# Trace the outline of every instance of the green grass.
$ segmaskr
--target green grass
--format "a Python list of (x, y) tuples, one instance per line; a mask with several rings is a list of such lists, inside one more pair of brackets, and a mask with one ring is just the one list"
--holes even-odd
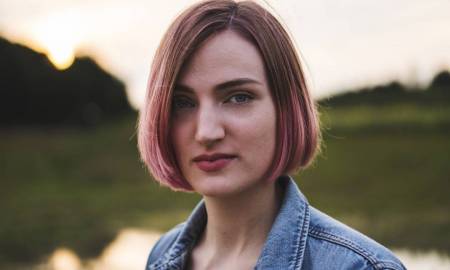
[[(0, 226), (0, 260), (31, 261), (38, 259), (62, 245), (73, 248), (84, 257), (97, 255), (114, 236), (119, 229), (128, 226), (146, 226), (165, 230), (176, 215), (155, 215), (162, 212), (169, 213), (180, 211), (180, 206), (184, 207), (186, 212), (197, 200), (197, 196), (182, 194), (175, 195), (152, 182), (146, 171), (140, 163), (136, 148), (136, 141), (133, 132), (134, 119), (128, 118), (95, 130), (60, 129), (48, 130), (25, 129), (3, 130), (0, 136), (0, 179), (2, 187), (0, 193), (0, 207), (2, 215)], [(148, 218), (154, 214), (156, 218)]]
[[(39, 260), (59, 246), (70, 247), (84, 258), (96, 256), (122, 227), (139, 227), (163, 231), (184, 220), (199, 199), (198, 195), (172, 192), (153, 183), (139, 160), (134, 133), (135, 119), (128, 117), (95, 129), (42, 129), (20, 128), (0, 131), (0, 210), (2, 214), (0, 225), (0, 262), (29, 262)], [(429, 117), (434, 124), (430, 125), (420, 111), (398, 107), (397, 111), (408, 110), (415, 111), (408, 117), (408, 128), (399, 128), (405, 121), (396, 120), (395, 108), (374, 109), (360, 108), (351, 108), (347, 110), (327, 109), (322, 116), (327, 127), (324, 134), (324, 147), (314, 166), (296, 176), (300, 187), (314, 206), (351, 225), (389, 246), (423, 249), (434, 248), (450, 253), (450, 219), (448, 213), (450, 209), (448, 155), (450, 151), (449, 132), (445, 126), (448, 121), (448, 110), (444, 113), (434, 110)]]
[(432, 106), (426, 106), (408, 103), (401, 104), (378, 106), (357, 105), (334, 108), (329, 107), (326, 105), (321, 106), (321, 118), (324, 125), (333, 131), (350, 131), (353, 133), (365, 133), (369, 132), (374, 133), (388, 133), (399, 132), (403, 133), (407, 131), (413, 134), (434, 131), (446, 132), (450, 131), (450, 106), (439, 104)]
[(330, 137), (326, 139), (326, 147), (323, 153), (318, 159), (315, 166), (297, 176), (298, 181), (311, 203), (389, 246), (404, 247), (419, 249), (428, 249), (435, 248), (449, 252), (450, 227), (449, 206), (450, 200), (448, 194), (450, 186), (449, 179), (448, 154), (450, 150), (448, 135), (442, 134), (422, 134), (416, 135), (408, 134), (346, 135), (342, 134), (338, 138)]

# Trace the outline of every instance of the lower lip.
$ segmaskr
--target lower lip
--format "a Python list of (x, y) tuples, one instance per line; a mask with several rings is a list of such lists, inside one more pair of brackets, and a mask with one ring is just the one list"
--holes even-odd
[(206, 172), (212, 172), (220, 170), (227, 166), (234, 158), (221, 158), (223, 159), (219, 159), (212, 161), (199, 161), (195, 162), (198, 167), (202, 170)]

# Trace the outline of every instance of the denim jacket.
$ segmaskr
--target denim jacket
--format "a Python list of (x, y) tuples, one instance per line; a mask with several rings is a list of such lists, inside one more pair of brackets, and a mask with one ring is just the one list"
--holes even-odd
[[(282, 204), (254, 269), (271, 270), (287, 269), (294, 270), (363, 269), (379, 270), (384, 269), (398, 270), (406, 269), (398, 259), (386, 248), (371, 239), (310, 206), (292, 178), (283, 175), (279, 180), (285, 187), (285, 192)], [(180, 224), (164, 235), (160, 239), (153, 248), (148, 259), (146, 270), (167, 270), (184, 269), (191, 251), (195, 244), (196, 240), (201, 234), (206, 223), (206, 209), (202, 200), (194, 210), (186, 222)]]

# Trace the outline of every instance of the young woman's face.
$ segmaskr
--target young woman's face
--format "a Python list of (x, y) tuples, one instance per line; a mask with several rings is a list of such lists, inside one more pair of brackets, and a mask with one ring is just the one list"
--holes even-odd
[(196, 52), (181, 72), (173, 97), (171, 123), (171, 139), (182, 174), (192, 186), (195, 191), (205, 196), (224, 196), (237, 194), (268, 183), (262, 178), (272, 163), (275, 149), (276, 127), (275, 106), (272, 99), (266, 77), (262, 58), (254, 45), (232, 31), (227, 30), (207, 40)]

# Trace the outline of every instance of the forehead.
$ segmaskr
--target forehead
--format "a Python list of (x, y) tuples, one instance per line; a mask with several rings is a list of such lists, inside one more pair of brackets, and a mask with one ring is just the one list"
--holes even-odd
[(206, 86), (213, 86), (220, 83), (238, 78), (244, 77), (256, 80), (265, 85), (266, 83), (264, 64), (263, 60), (256, 46), (238, 34), (230, 30), (225, 31), (213, 36), (205, 42), (202, 45), (193, 55), (181, 72), (178, 83), (188, 86), (193, 89), (202, 88)]

